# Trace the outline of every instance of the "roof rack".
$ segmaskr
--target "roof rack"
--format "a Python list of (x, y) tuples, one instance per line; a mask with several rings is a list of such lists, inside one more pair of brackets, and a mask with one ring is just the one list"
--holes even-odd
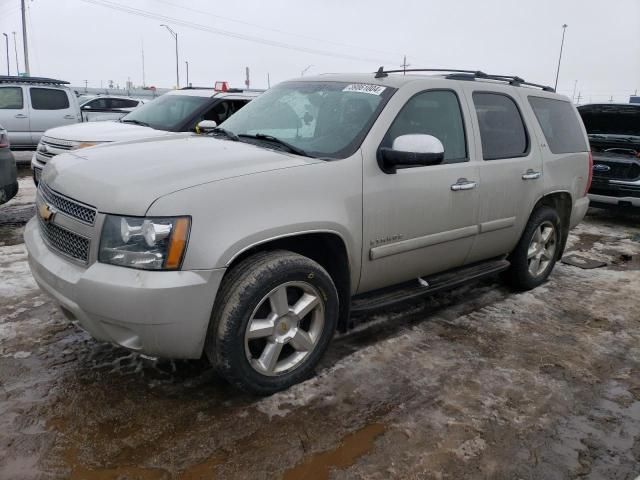
[(41, 77), (32, 77), (10, 76), (0, 76), (0, 83), (23, 83), (44, 84), (67, 85), (71, 83), (67, 81)]
[(542, 89), (544, 91), (551, 92), (555, 92), (554, 88), (549, 86), (528, 82), (518, 76), (500, 75), (488, 74), (479, 70), (441, 69), (412, 69), (390, 70), (386, 70), (381, 66), (375, 74), (375, 78), (384, 78), (390, 73), (421, 72), (450, 72), (445, 78), (449, 79), (473, 81), (477, 79), (501, 81), (506, 82), (513, 86), (520, 86), (524, 85)]

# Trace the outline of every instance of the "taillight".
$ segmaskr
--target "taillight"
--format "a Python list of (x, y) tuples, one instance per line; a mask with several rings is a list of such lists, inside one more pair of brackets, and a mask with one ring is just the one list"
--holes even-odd
[(10, 144), (9, 143), (8, 135), (6, 131), (7, 130), (0, 130), (0, 148), (9, 147)]
[(585, 190), (584, 195), (586, 195), (589, 190), (591, 186), (593, 175), (593, 158), (592, 153), (593, 152), (589, 151), (588, 160), (589, 158), (588, 167), (588, 179)]

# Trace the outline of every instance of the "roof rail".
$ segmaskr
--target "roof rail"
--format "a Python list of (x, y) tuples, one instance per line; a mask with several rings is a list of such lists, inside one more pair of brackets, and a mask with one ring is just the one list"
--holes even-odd
[(386, 70), (381, 66), (375, 74), (375, 78), (384, 78), (390, 73), (421, 72), (450, 72), (445, 78), (459, 80), (467, 80), (472, 81), (477, 79), (501, 81), (506, 82), (513, 86), (520, 86), (524, 85), (542, 89), (544, 91), (555, 92), (555, 89), (549, 86), (528, 82), (517, 76), (488, 74), (479, 70), (441, 69), (413, 69), (391, 70)]
[(10, 76), (0, 76), (0, 83), (23, 83), (44, 84), (67, 85), (71, 83), (67, 81), (53, 79), (49, 78), (39, 77), (32, 77)]

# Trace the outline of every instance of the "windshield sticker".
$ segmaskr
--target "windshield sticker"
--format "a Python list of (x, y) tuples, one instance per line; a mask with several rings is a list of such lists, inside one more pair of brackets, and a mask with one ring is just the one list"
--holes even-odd
[(381, 95), (387, 87), (377, 85), (369, 84), (364, 84), (360, 83), (358, 84), (350, 84), (342, 90), (345, 92), (351, 92), (366, 93), (376, 95)]

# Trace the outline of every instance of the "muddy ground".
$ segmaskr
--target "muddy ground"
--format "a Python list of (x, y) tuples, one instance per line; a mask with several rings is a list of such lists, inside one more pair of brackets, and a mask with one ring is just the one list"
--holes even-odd
[(640, 473), (640, 217), (594, 209), (570, 238), (569, 251), (608, 263), (591, 271), (559, 263), (549, 282), (530, 293), (514, 294), (495, 278), (363, 319), (365, 323), (349, 334), (336, 337), (315, 378), (269, 398), (254, 398), (228, 387), (203, 361), (155, 361), (94, 340), (61, 316), (53, 302), (38, 290), (29, 273), (21, 232), (32, 211), (33, 187), (24, 170), (20, 196), (0, 209), (0, 479), (299, 479), (395, 478), (412, 479), (635, 479)]

